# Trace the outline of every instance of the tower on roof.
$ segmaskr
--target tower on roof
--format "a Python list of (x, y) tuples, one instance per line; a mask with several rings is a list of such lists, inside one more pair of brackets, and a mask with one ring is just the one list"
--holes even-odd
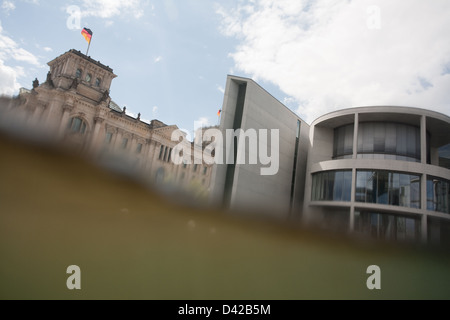
[(65, 90), (75, 89), (80, 95), (99, 103), (109, 92), (112, 80), (116, 77), (112, 69), (76, 50), (73, 49), (48, 62), (50, 69), (50, 79), (54, 87)]

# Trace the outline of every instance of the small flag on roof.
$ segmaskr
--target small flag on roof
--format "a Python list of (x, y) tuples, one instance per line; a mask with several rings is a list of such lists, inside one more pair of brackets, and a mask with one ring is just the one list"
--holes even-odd
[(220, 116), (222, 111), (220, 108), (217, 113), (218, 116)]
[(89, 29), (87, 28), (83, 28), (83, 31), (82, 29), (81, 33), (88, 43), (90, 44), (92, 38), (93, 32)]

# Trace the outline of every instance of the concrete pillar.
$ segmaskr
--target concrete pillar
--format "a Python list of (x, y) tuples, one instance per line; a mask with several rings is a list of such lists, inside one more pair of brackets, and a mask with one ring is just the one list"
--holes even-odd
[(422, 117), (421, 115), (420, 133), (421, 153), (421, 162), (422, 164), (426, 164), (427, 162), (427, 141), (426, 136), (427, 138), (426, 132), (427, 128), (426, 127), (426, 117), (424, 114)]
[(357, 157), (357, 151), (358, 139), (359, 121), (359, 114), (357, 113), (355, 113), (354, 125), (354, 129), (353, 146), (353, 157), (351, 158), (356, 159)]
[(355, 203), (356, 195), (356, 170), (354, 167), (352, 170), (352, 177), (351, 196), (351, 202), (352, 204), (350, 210), (350, 216), (349, 231), (352, 232), (354, 231), (355, 217), (355, 209), (353, 204)]
[(428, 240), (428, 236), (427, 231), (428, 231), (427, 224), (427, 216), (428, 215), (424, 214), (421, 219), (421, 239), (422, 243), (426, 244)]

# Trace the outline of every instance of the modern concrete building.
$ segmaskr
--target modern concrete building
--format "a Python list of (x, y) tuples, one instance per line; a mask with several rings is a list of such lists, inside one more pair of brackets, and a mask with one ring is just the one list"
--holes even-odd
[[(307, 222), (321, 227), (372, 236), (377, 238), (398, 240), (429, 241), (435, 243), (450, 243), (450, 117), (439, 113), (423, 109), (405, 107), (381, 106), (355, 108), (338, 111), (322, 116), (309, 125), (274, 98), (252, 80), (228, 75), (220, 127), (224, 135), (226, 130), (279, 129), (279, 169), (277, 174), (269, 176), (260, 175), (260, 164), (237, 164), (231, 163), (215, 166), (213, 174), (213, 195), (232, 207), (262, 209), (276, 217), (300, 217)], [(252, 152), (252, 146), (246, 145), (246, 155)]]
[[(212, 193), (215, 201), (222, 201), (226, 207), (235, 208), (255, 209), (271, 216), (284, 219), (297, 210), (301, 210), (303, 200), (306, 163), (308, 147), (308, 139), (309, 125), (281, 103), (251, 79), (228, 75), (225, 92), (220, 127), (223, 137), (227, 138), (223, 145), (223, 155), (231, 150), (224, 164), (220, 164), (214, 167), (212, 179), (214, 185)], [(234, 131), (240, 129), (244, 130), (242, 141), (246, 144), (244, 157), (239, 161), (240, 156), (244, 154), (238, 150), (238, 140), (226, 134), (228, 129)], [(269, 165), (264, 159), (264, 155), (270, 155), (272, 159)]]
[(370, 235), (378, 238), (400, 240), (429, 240), (433, 242), (450, 242), (450, 172), (446, 156), (442, 153), (450, 143), (450, 117), (433, 111), (407, 107), (381, 106), (347, 109), (324, 115), (312, 123), (310, 133), (310, 147), (306, 174), (304, 211), (309, 219), (319, 224)]

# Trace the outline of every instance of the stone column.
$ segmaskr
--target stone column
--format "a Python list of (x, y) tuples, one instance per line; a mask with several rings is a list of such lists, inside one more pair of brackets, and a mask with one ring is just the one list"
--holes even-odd
[(94, 127), (92, 131), (92, 135), (90, 144), (90, 148), (91, 152), (98, 152), (100, 148), (99, 147), (101, 136), (102, 136), (100, 130), (104, 121), (104, 119), (100, 117), (95, 117), (94, 120)]
[(123, 129), (117, 128), (116, 131), (116, 133), (113, 145), (113, 150), (116, 152), (120, 151), (120, 147), (122, 142), (123, 134)]
[(63, 107), (63, 114), (60, 123), (59, 131), (59, 135), (61, 136), (66, 132), (70, 115), (74, 107), (73, 105), (65, 104)]

